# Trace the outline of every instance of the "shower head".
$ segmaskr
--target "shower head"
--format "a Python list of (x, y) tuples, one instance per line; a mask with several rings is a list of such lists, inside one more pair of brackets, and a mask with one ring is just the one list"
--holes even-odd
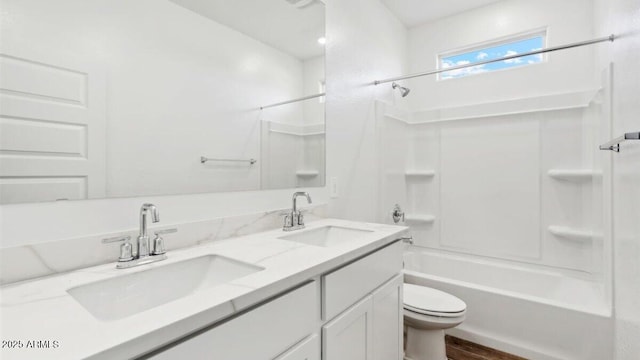
[(410, 89), (405, 87), (403, 87), (394, 82), (392, 84), (392, 88), (394, 89), (398, 88), (402, 97), (406, 97), (410, 92)]

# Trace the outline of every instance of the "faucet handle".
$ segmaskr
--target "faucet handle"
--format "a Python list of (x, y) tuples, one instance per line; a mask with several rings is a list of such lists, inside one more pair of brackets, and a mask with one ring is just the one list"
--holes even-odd
[(284, 220), (283, 229), (288, 229), (292, 227), (294, 225), (293, 220), (294, 215), (290, 212), (284, 214)]
[(162, 255), (166, 253), (166, 251), (164, 245), (164, 240), (160, 235), (175, 233), (178, 231), (177, 228), (168, 228), (170, 229), (166, 229), (155, 231), (154, 232), (156, 236), (153, 240), (152, 245), (151, 255)]
[(102, 243), (111, 243), (123, 241), (124, 242), (120, 247), (120, 254), (118, 262), (125, 262), (133, 260), (133, 252), (131, 243), (129, 242), (131, 237), (127, 235), (125, 236), (120, 236), (102, 239)]
[(107, 238), (102, 239), (102, 243), (112, 243), (122, 241), (128, 242), (128, 241), (132, 238), (128, 235), (124, 236), (119, 236)]
[(176, 228), (168, 228), (170, 229), (166, 229), (154, 231), (155, 234), (157, 235), (161, 235), (173, 233), (175, 233), (179, 230)]

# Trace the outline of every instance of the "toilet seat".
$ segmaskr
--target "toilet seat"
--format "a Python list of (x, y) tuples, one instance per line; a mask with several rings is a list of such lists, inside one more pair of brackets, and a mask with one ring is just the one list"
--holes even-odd
[(403, 284), (404, 304), (404, 308), (409, 311), (425, 315), (441, 317), (461, 317), (466, 311), (466, 304), (458, 298), (445, 292), (431, 288), (412, 284)]

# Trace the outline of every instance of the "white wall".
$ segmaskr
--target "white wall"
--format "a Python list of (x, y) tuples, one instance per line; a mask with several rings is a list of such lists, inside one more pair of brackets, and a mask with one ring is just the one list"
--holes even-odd
[(378, 169), (379, 163), (376, 152), (375, 113), (375, 98), (391, 98), (390, 87), (371, 85), (375, 79), (395, 76), (406, 72), (405, 56), (406, 52), (406, 29), (389, 11), (383, 4), (376, 0), (327, 0), (327, 61), (326, 65), (327, 81), (327, 184), (331, 188), (331, 178), (337, 179), (338, 198), (332, 199), (328, 206), (331, 216), (356, 220), (373, 221), (377, 220)]
[[(66, 56), (76, 61), (102, 65), (107, 79), (107, 196), (112, 197), (260, 189), (260, 127), (259, 106), (300, 96), (302, 92), (302, 61), (168, 1), (146, 0), (139, 1), (113, 0), (84, 1), (80, 0), (43, 1), (39, 0), (7, 0), (2, 3), (3, 16), (2, 41), (3, 53), (14, 54), (33, 49), (60, 58)], [(227, 158), (257, 158), (259, 162), (254, 166), (207, 163), (203, 166), (199, 161), (200, 156)], [(275, 187), (286, 187), (286, 184), (271, 183)]]
[[(411, 73), (426, 71), (438, 68), (437, 59), (439, 54), (511, 35), (547, 27), (547, 46), (554, 46), (593, 38), (591, 0), (505, 0), (409, 29), (409, 60)], [(598, 78), (593, 71), (593, 47), (584, 47), (548, 54), (549, 62), (460, 78), (440, 81), (434, 75), (408, 80), (412, 93), (409, 100), (413, 109), (428, 109), (479, 103), (545, 94), (582, 90), (592, 87)]]
[[(610, 155), (613, 166), (614, 257), (614, 303), (615, 325), (615, 360), (636, 360), (640, 354), (640, 276), (640, 143), (624, 145), (620, 153)], [(600, 31), (614, 33), (620, 35), (611, 48), (601, 49), (600, 58), (603, 63), (612, 61), (614, 68), (613, 85), (614, 97), (612, 133), (615, 137), (625, 132), (640, 131), (640, 105), (637, 98), (640, 93), (640, 74), (637, 69), (640, 59), (640, 0), (596, 0), (596, 21)]]

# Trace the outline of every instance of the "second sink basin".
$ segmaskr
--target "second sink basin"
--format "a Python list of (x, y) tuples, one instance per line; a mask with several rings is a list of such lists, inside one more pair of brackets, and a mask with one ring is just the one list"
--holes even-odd
[(207, 255), (199, 257), (120, 276), (83, 285), (67, 290), (70, 295), (94, 316), (98, 319), (108, 321), (121, 319), (169, 302), (191, 294), (200, 290), (222, 284), (265, 269), (265, 268), (217, 255)]
[(342, 244), (359, 238), (374, 231), (336, 226), (324, 226), (315, 229), (302, 231), (279, 237), (280, 239), (302, 243), (309, 245), (327, 247)]

